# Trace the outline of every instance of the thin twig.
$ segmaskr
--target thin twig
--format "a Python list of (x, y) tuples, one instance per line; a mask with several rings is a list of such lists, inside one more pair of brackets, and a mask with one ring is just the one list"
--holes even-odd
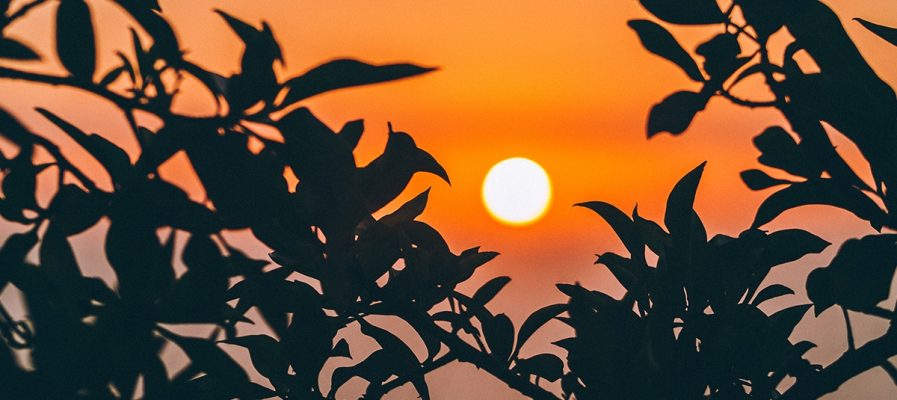
[(850, 319), (848, 310), (842, 306), (841, 309), (842, 309), (846, 325), (847, 336), (848, 348), (850, 350), (856, 350), (855, 339), (852, 326)]

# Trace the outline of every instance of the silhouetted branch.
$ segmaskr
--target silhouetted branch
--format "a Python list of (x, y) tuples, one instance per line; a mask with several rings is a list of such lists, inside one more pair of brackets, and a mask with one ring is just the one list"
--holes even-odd
[(838, 359), (817, 374), (799, 380), (781, 396), (781, 400), (814, 399), (835, 391), (846, 381), (870, 369), (880, 366), (889, 358), (897, 354), (897, 331), (891, 330), (884, 335), (855, 350), (846, 352)]
[(745, 106), (750, 108), (769, 107), (775, 107), (777, 103), (776, 101), (754, 101), (740, 98), (733, 95), (729, 92), (725, 90), (721, 90), (719, 93), (725, 98), (738, 105)]
[[(393, 390), (402, 386), (409, 382), (417, 376), (409, 374), (407, 375), (399, 376), (392, 380), (385, 383), (377, 388), (374, 394), (376, 394), (375, 398), (386, 394)], [(453, 361), (457, 360), (453, 353), (449, 353), (444, 356), (422, 365), (419, 374), (424, 375), (444, 366)]]
[(848, 346), (848, 350), (855, 350), (856, 348), (855, 340), (852, 326), (851, 322), (847, 308), (841, 307), (845, 321), (846, 327)]

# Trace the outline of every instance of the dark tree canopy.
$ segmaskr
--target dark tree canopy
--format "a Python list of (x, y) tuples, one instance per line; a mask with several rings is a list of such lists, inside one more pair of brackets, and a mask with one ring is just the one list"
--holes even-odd
[[(366, 128), (362, 120), (350, 121), (337, 130), (320, 121), (302, 101), (325, 92), (419, 76), (435, 70), (411, 64), (378, 65), (351, 59), (331, 60), (295, 77), (279, 76), (274, 66), (285, 61), (272, 28), (217, 11), (244, 46), (239, 73), (223, 77), (186, 56), (160, 5), (150, 0), (115, 0), (132, 21), (133, 48), (116, 54), (120, 63), (109, 71), (99, 71), (91, 4), (82, 0), (0, 2), (0, 60), (37, 63), (56, 57), (66, 73), (54, 76), (0, 65), (0, 78), (76, 89), (115, 104), (140, 148), (134, 158), (109, 139), (108, 132), (87, 133), (56, 111), (39, 107), (36, 111), (99, 163), (112, 188), (106, 190), (41, 132), (35, 132), (0, 107), (1, 218), (16, 228), (0, 248), (0, 291), (14, 286), (21, 293), (28, 315), (18, 319), (0, 303), (0, 397), (19, 399), (263, 399), (334, 399), (351, 378), (366, 380), (365, 398), (376, 399), (409, 383), (423, 400), (430, 398), (426, 375), (454, 361), (470, 363), (534, 399), (816, 399), (870, 368), (883, 368), (897, 382), (897, 369), (887, 359), (897, 354), (895, 329), (857, 348), (847, 310), (895, 321), (893, 305), (884, 306), (897, 263), (897, 235), (877, 233), (844, 242), (830, 264), (810, 272), (805, 285), (811, 303), (768, 311), (763, 302), (796, 294), (794, 289), (766, 279), (771, 270), (832, 245), (804, 229), (762, 230), (783, 211), (810, 204), (826, 204), (847, 210), (877, 231), (897, 229), (897, 203), (888, 188), (897, 185), (897, 98), (860, 55), (836, 14), (818, 0), (734, 0), (722, 9), (716, 0), (640, 0), (664, 24), (642, 19), (628, 22), (647, 50), (677, 65), (701, 90), (674, 92), (650, 110), (646, 134), (682, 134), (713, 97), (720, 96), (738, 105), (778, 109), (788, 126), (771, 126), (753, 139), (766, 170), (745, 170), (741, 177), (751, 190), (777, 189), (758, 208), (753, 224), (736, 237), (708, 234), (693, 204), (705, 165), (688, 172), (670, 191), (662, 224), (599, 200), (577, 204), (601, 216), (618, 235), (628, 254), (602, 253), (597, 259), (627, 291), (621, 299), (574, 284), (557, 284), (568, 302), (540, 307), (519, 325), (487, 306), (511, 280), (503, 276), (490, 280), (471, 295), (455, 289), (498, 254), (475, 248), (454, 252), (435, 228), (417, 219), (428, 203), (428, 190), (395, 209), (388, 209), (416, 173), (430, 173), (449, 183), (449, 173), (407, 133), (389, 128), (386, 149), (369, 165), (357, 165), (353, 152)], [(804, 356), (816, 344), (793, 339), (792, 331), (811, 309), (817, 314), (832, 307), (842, 308), (847, 323), (848, 351), (829, 365), (815, 365)], [(104, 221), (109, 224), (102, 247), (116, 279), (84, 277), (70, 239)], [(36, 50), (3, 32), (41, 6), (55, 9), (55, 51)], [(157, 172), (175, 154), (185, 154), (208, 196), (199, 203)], [(571, 337), (554, 342), (558, 352), (522, 356), (521, 350), (537, 330), (555, 319), (569, 326)], [(185, 80), (198, 82), (215, 107), (210, 115), (184, 115), (172, 107)], [(874, 180), (867, 183), (837, 152), (824, 125), (833, 127), (859, 147)], [(689, 53), (665, 25), (716, 26), (717, 33)], [(247, 230), (270, 250), (268, 259), (254, 259), (226, 241), (223, 232)], [(377, 322), (380, 316), (403, 320), (426, 346), (426, 358), (417, 357), (404, 338)], [(738, 97), (737, 84), (753, 75), (764, 79), (772, 101)], [(352, 327), (379, 346), (362, 360), (339, 334)], [(176, 346), (190, 359), (186, 367), (176, 370), (160, 355), (167, 346)], [(860, 19), (858, 23), (897, 47), (897, 30)], [(351, 358), (352, 363), (322, 377), (323, 366), (332, 358)], [(240, 365), (227, 353), (237, 347), (248, 349), (252, 365)], [(805, 72), (795, 55), (806, 52), (817, 64), (820, 72)], [(53, 182), (50, 201), (37, 201), (38, 182)], [(792, 41), (782, 49), (767, 45), (773, 35), (790, 35)], [(247, 335), (240, 329), (248, 323), (265, 326), (266, 334)], [(183, 333), (183, 325), (204, 326), (208, 336)], [(253, 368), (266, 382), (250, 380)], [(146, 115), (161, 123), (148, 129)]]

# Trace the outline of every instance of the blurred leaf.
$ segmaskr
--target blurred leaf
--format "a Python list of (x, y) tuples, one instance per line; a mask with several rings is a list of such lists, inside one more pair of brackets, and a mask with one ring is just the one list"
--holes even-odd
[(647, 128), (649, 138), (661, 132), (669, 132), (675, 135), (681, 134), (690, 125), (696, 114), (705, 108), (710, 96), (704, 94), (687, 91), (679, 91), (669, 96), (659, 103), (653, 106), (649, 114)]
[(646, 9), (657, 17), (667, 22), (678, 24), (710, 24), (725, 22), (725, 17), (719, 7), (715, 0), (640, 0), (640, 2)]
[(111, 70), (103, 76), (97, 85), (101, 87), (106, 87), (113, 83), (128, 69), (124, 66), (120, 66)]
[(85, 81), (92, 81), (96, 66), (96, 50), (93, 20), (89, 7), (83, 0), (63, 0), (58, 7), (56, 21), (56, 48), (59, 58), (63, 65), (71, 74), (74, 78)]
[(104, 214), (107, 204), (96, 195), (88, 193), (76, 185), (68, 184), (61, 187), (52, 201), (49, 207), (53, 214), (52, 219), (53, 226), (67, 236), (75, 235), (95, 225)]
[(774, 298), (783, 296), (788, 295), (793, 295), (794, 291), (786, 286), (779, 284), (773, 284), (766, 287), (759, 292), (750, 303), (752, 305), (757, 306), (766, 301)]
[(566, 310), (566, 304), (554, 304), (545, 306), (534, 312), (524, 321), (518, 333), (517, 343), (512, 357), (516, 357), (520, 350), (529, 338), (540, 328), (549, 321), (557, 316)]
[(194, 367), (215, 378), (218, 383), (239, 391), (245, 390), (249, 383), (248, 376), (241, 366), (236, 362), (224, 351), (209, 340), (182, 336), (169, 332), (163, 332), (164, 336), (176, 344), (186, 353)]
[(795, 182), (774, 178), (770, 176), (763, 171), (756, 169), (741, 171), (741, 178), (750, 189), (755, 190), (760, 190), (779, 185), (794, 183)]
[(543, 353), (532, 357), (518, 360), (514, 369), (519, 373), (526, 375), (533, 375), (538, 376), (552, 382), (558, 381), (563, 374), (563, 361), (554, 354)]
[(271, 381), (275, 387), (285, 385), (288, 378), (289, 363), (284, 357), (280, 348), (280, 344), (272, 337), (265, 335), (251, 335), (232, 338), (222, 342), (248, 348), (252, 363), (256, 370)]
[(315, 67), (304, 74), (287, 81), (284, 85), (287, 91), (286, 96), (282, 103), (282, 108), (315, 95), (334, 90), (344, 88), (392, 81), (422, 74), (436, 70), (435, 68), (427, 68), (409, 64), (399, 64), (373, 65), (350, 59), (337, 59)]
[(96, 134), (92, 134), (88, 135), (70, 123), (51, 112), (42, 108), (36, 108), (37, 111), (57, 126), (78, 143), (82, 147), (86, 150), (98, 161), (102, 164), (114, 181), (120, 183), (126, 181), (130, 178), (131, 170), (130, 158), (124, 150), (101, 136)]
[(31, 251), (38, 241), (38, 237), (35, 231), (30, 231), (25, 233), (14, 233), (9, 236), (0, 248), (0, 264), (5, 267), (0, 269), (0, 291), (4, 287), (9, 279), (11, 271), (24, 263), (26, 255)]
[(759, 227), (771, 221), (783, 212), (801, 206), (815, 204), (831, 205), (851, 212), (863, 220), (869, 221), (874, 228), (881, 228), (886, 216), (876, 203), (860, 191), (851, 187), (844, 187), (828, 179), (802, 182), (793, 184), (769, 196), (760, 206), (755, 217), (752, 227)]
[(860, 18), (854, 18), (854, 20), (859, 22), (867, 29), (888, 42), (893, 45), (897, 47), (897, 29), (873, 23)]
[(4, 37), (0, 39), (0, 58), (4, 58), (25, 61), (35, 61), (40, 60), (40, 56), (33, 50), (20, 42), (10, 38)]
[(729, 33), (723, 33), (715, 36), (697, 47), (696, 53), (704, 57), (705, 61), (703, 64), (704, 69), (710, 76), (712, 81), (720, 84), (727, 79), (738, 69), (750, 60), (750, 58), (737, 58), (741, 51), (737, 36)]
[(663, 27), (649, 20), (629, 20), (628, 25), (637, 33), (642, 44), (648, 51), (664, 58), (676, 64), (693, 80), (697, 82), (703, 82), (704, 78), (693, 58), (686, 52), (672, 35)]
[(492, 355), (503, 365), (507, 364), (513, 351), (514, 341), (514, 329), (513, 324), (507, 315), (503, 314), (498, 314), (493, 318), (482, 320), (483, 333)]
[(364, 129), (364, 120), (355, 120), (346, 123), (338, 133), (339, 137), (342, 139), (354, 150), (357, 146), (362, 136)]
[(40, 210), (36, 197), (36, 190), (37, 176), (46, 166), (40, 167), (36, 167), (30, 163), (30, 160), (23, 160), (21, 155), (14, 162), (14, 167), (2, 177), (2, 189), (5, 203), (20, 209)]

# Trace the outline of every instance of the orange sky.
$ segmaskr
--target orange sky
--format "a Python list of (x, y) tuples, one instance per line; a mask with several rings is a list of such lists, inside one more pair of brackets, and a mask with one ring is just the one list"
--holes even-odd
[[(431, 152), (450, 173), (453, 187), (432, 179), (416, 179), (402, 198), (407, 199), (433, 184), (429, 208), (422, 217), (440, 230), (456, 250), (478, 245), (503, 253), (475, 277), (472, 286), (498, 275), (510, 275), (514, 280), (492, 306), (518, 321), (541, 305), (563, 300), (552, 283), (580, 281), (593, 288), (614, 288), (606, 271), (592, 265), (594, 253), (621, 249), (608, 227), (594, 213), (570, 207), (577, 202), (604, 199), (628, 211), (638, 202), (643, 215), (660, 219), (666, 194), (680, 176), (704, 160), (709, 162), (696, 204), (710, 231), (735, 234), (748, 226), (763, 195), (751, 192), (738, 179), (738, 171), (757, 165), (750, 138), (780, 118), (773, 112), (740, 109), (715, 99), (682, 138), (660, 136), (648, 142), (644, 127), (649, 107), (673, 91), (695, 86), (673, 65), (644, 51), (625, 22), (631, 18), (650, 18), (635, 0), (501, 1), (318, 1), (272, 0), (250, 1), (162, 0), (163, 10), (175, 27), (191, 59), (219, 73), (236, 72), (241, 49), (237, 39), (212, 8), (220, 8), (253, 23), (266, 19), (280, 41), (287, 61), (284, 78), (330, 59), (349, 56), (376, 63), (406, 61), (442, 68), (437, 72), (405, 81), (337, 92), (315, 98), (307, 105), (334, 129), (351, 119), (365, 118), (368, 130), (357, 157), (363, 165), (381, 150), (386, 140), (386, 121), (413, 135), (421, 147)], [(541, 221), (527, 227), (510, 227), (492, 220), (480, 202), (480, 185), (488, 169), (497, 162), (516, 155), (530, 158), (547, 169), (555, 189), (553, 207)], [(18, 83), (0, 82), (0, 104), (55, 140), (62, 138), (31, 110), (38, 104), (133, 149), (118, 117), (108, 105), (91, 100), (92, 110), (84, 113), (85, 98), (69, 90), (35, 90)], [(787, 214), (769, 227), (802, 226), (833, 242), (872, 230), (854, 218), (819, 207)], [(458, 387), (474, 371), (467, 367), (452, 367), (436, 374), (433, 397), (480, 399), (513, 396), (485, 378), (474, 378), (489, 389)], [(128, 49), (127, 23), (118, 10), (104, 2), (92, 1), (100, 31), (101, 69), (111, 68), (113, 49)], [(876, 70), (890, 83), (897, 84), (897, 51), (850, 21), (846, 27)], [(60, 71), (52, 55), (51, 8), (44, 7), (10, 32), (39, 48), (50, 66), (34, 68), (50, 72)], [(857, 16), (894, 27), (897, 16), (892, 0), (828, 1), (845, 20)], [(796, 290), (808, 268), (825, 264), (832, 250), (772, 277), (793, 282)], [(182, 158), (166, 166), (164, 174), (195, 193), (196, 185)], [(83, 244), (79, 258), (85, 262), (102, 260), (101, 249), (91, 246), (100, 235), (92, 231), (74, 241)], [(714, 32), (701, 28), (672, 28), (688, 50)], [(829, 362), (840, 349), (843, 332), (828, 332), (824, 340), (834, 347), (814, 351), (818, 361)], [(852, 394), (874, 395), (878, 371), (848, 383)], [(829, 324), (841, 329), (837, 318), (828, 312), (819, 320), (802, 322), (799, 334)], [(201, 113), (209, 105), (197, 97), (177, 103), (182, 110)], [(874, 334), (879, 326), (860, 327), (858, 340)], [(853, 154), (847, 145), (838, 149)]]

